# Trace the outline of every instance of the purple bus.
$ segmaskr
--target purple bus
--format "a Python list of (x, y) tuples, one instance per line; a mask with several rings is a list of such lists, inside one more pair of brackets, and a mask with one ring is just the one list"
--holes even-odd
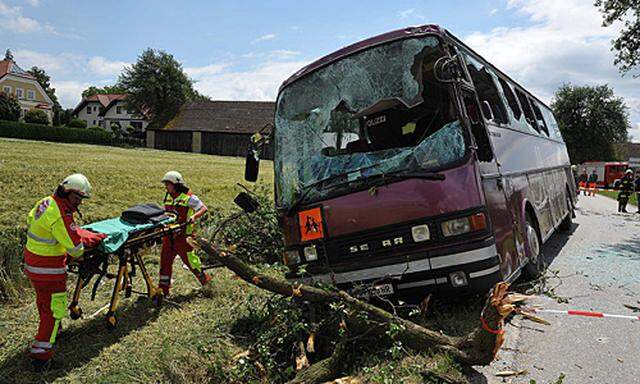
[[(288, 279), (327, 283), (368, 294), (419, 297), (429, 292), (457, 293), (482, 292), (500, 280), (512, 281), (523, 273), (534, 278), (545, 269), (541, 247), (558, 228), (571, 228), (575, 190), (568, 154), (553, 114), (546, 105), (440, 26), (426, 25), (389, 32), (348, 46), (305, 66), (284, 82), (278, 92), (273, 133), (276, 207), (285, 241), (284, 263), (289, 267)], [(253, 146), (247, 159), (246, 179), (256, 180), (258, 146)]]

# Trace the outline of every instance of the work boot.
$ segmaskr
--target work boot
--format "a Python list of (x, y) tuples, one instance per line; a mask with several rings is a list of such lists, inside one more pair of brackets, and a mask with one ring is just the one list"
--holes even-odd
[(53, 359), (46, 360), (32, 359), (31, 362), (31, 367), (32, 371), (40, 373), (40, 372), (44, 372), (50, 370), (55, 370), (63, 368), (64, 366), (63, 362), (59, 360), (51, 358)]
[(202, 286), (204, 286), (208, 284), (212, 279), (212, 277), (205, 272), (203, 270), (197, 277)]

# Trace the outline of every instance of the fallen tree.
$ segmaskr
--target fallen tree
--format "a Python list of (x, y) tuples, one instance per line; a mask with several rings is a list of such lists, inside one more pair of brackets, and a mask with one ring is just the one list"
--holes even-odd
[[(504, 339), (504, 319), (517, 309), (515, 304), (524, 300), (526, 296), (508, 292), (508, 283), (498, 283), (493, 289), (484, 306), (477, 329), (462, 337), (453, 337), (426, 328), (418, 324), (395, 315), (378, 307), (357, 299), (340, 290), (324, 289), (308, 285), (289, 282), (283, 279), (262, 274), (233, 254), (233, 247), (223, 251), (207, 239), (199, 238), (189, 241), (193, 246), (202, 250), (213, 260), (219, 262), (245, 281), (258, 287), (283, 296), (317, 304), (342, 304), (348, 309), (344, 325), (351, 335), (366, 335), (389, 339), (392, 326), (394, 341), (400, 341), (403, 346), (417, 352), (442, 352), (448, 354), (457, 362), (465, 366), (478, 365), (488, 365), (494, 358)], [(291, 383), (319, 383), (336, 378), (344, 370), (345, 340), (340, 340), (329, 357), (301, 369)]]

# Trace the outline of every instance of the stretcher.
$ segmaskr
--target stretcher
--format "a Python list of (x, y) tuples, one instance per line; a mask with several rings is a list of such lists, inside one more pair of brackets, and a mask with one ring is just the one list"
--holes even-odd
[[(162, 291), (153, 282), (144, 263), (143, 256), (149, 251), (150, 247), (161, 242), (164, 236), (174, 236), (184, 230), (186, 224), (177, 224), (175, 215), (167, 212), (167, 219), (156, 223), (132, 224), (118, 218), (114, 218), (93, 223), (82, 227), (84, 230), (107, 235), (96, 248), (86, 251), (82, 262), (70, 264), (69, 271), (78, 275), (77, 281), (69, 308), (71, 318), (75, 320), (82, 316), (82, 310), (79, 304), (81, 290), (88, 285), (93, 277), (97, 276), (93, 286), (91, 300), (95, 299), (96, 292), (103, 278), (115, 279), (111, 297), (106, 315), (106, 322), (107, 328), (112, 329), (116, 327), (117, 323), (116, 311), (120, 296), (124, 292), (125, 297), (130, 297), (133, 291), (132, 286), (132, 278), (136, 276), (138, 269), (141, 273), (147, 288), (146, 296), (157, 306), (161, 305), (163, 296)], [(109, 261), (112, 256), (118, 259), (117, 273), (113, 275), (108, 272)]]

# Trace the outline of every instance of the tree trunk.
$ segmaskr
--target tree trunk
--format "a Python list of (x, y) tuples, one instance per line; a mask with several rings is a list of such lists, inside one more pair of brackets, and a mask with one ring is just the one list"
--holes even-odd
[[(413, 322), (401, 318), (382, 309), (359, 300), (342, 291), (329, 291), (303, 284), (291, 283), (282, 279), (266, 276), (259, 273), (253, 268), (227, 251), (220, 251), (214, 244), (203, 238), (190, 241), (194, 247), (200, 248), (214, 260), (218, 261), (247, 282), (261, 288), (284, 296), (295, 297), (314, 303), (343, 303), (355, 314), (347, 319), (347, 324), (353, 334), (367, 333), (384, 338), (390, 337), (386, 334), (389, 324), (395, 323), (401, 327), (395, 338), (405, 346), (417, 352), (445, 352), (462, 365), (488, 365), (494, 358), (503, 340), (502, 322), (515, 308), (513, 304), (525, 300), (525, 296), (507, 293), (508, 283), (498, 283), (494, 288), (492, 294), (488, 299), (482, 312), (484, 323), (479, 319), (479, 327), (464, 337), (453, 337), (423, 327)], [(300, 372), (299, 377), (321, 377), (325, 381), (333, 378), (340, 372), (336, 367), (343, 346), (337, 349), (332, 356), (313, 365)], [(302, 381), (292, 381), (298, 383), (307, 383), (320, 382), (307, 379)], [(363, 320), (357, 313), (367, 313), (367, 319)], [(329, 377), (331, 371), (335, 376)]]

